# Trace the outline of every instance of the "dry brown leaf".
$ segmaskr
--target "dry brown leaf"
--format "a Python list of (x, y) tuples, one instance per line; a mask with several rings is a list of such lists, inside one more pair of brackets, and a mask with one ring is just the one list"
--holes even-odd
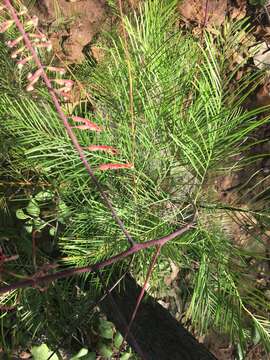
[(270, 82), (268, 81), (266, 81), (259, 89), (257, 93), (256, 94), (256, 106), (265, 106), (270, 105)]
[(265, 42), (260, 45), (260, 48), (258, 52), (254, 57), (254, 64), (260, 69), (262, 69), (270, 66), (270, 49), (267, 43), (266, 44)]
[(104, 59), (105, 55), (105, 54), (104, 50), (96, 46), (92, 46), (91, 49), (92, 54), (94, 58), (98, 63), (102, 61)]
[(212, 329), (207, 335), (204, 340), (204, 345), (220, 360), (229, 360), (233, 359), (233, 346), (232, 346), (228, 337), (215, 332)]
[(246, 359), (244, 360), (269, 360), (269, 356), (263, 348), (262, 344), (258, 344), (252, 347), (252, 348), (246, 356)]
[(170, 260), (171, 272), (169, 276), (165, 277), (164, 281), (167, 286), (170, 286), (172, 283), (177, 277), (180, 270), (178, 266), (177, 266), (171, 261)]
[(128, 0), (129, 3), (132, 8), (134, 9), (138, 8), (141, 2), (141, 0)]
[(210, 25), (220, 25), (224, 22), (226, 14), (227, 8), (227, 0), (184, 0), (178, 7), (180, 13), (186, 22), (196, 22), (197, 24), (205, 26)]
[(23, 351), (19, 354), (19, 358), (22, 359), (29, 359), (31, 357), (31, 353), (24, 351)]
[(239, 20), (243, 19), (246, 15), (246, 7), (247, 3), (246, 0), (236, 0), (234, 5), (232, 5), (229, 11), (230, 17), (232, 19)]

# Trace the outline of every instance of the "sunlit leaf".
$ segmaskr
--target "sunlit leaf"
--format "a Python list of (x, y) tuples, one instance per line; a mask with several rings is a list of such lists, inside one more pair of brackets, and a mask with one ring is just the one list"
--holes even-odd
[(33, 346), (31, 349), (31, 353), (33, 357), (34, 360), (47, 360), (50, 356), (50, 360), (59, 360), (58, 356), (55, 354), (52, 355), (53, 352), (48, 348), (47, 344), (44, 343), (38, 346)]
[(16, 217), (21, 220), (24, 220), (29, 218), (30, 216), (24, 213), (23, 209), (18, 209), (16, 212)]

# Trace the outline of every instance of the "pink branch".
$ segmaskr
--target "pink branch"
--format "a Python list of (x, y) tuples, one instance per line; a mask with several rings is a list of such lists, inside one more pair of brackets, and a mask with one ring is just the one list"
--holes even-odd
[(37, 66), (41, 72), (41, 76), (50, 94), (55, 107), (58, 114), (65, 127), (68, 134), (83, 164), (91, 178), (98, 190), (105, 204), (109, 209), (114, 219), (121, 229), (128, 241), (131, 246), (135, 244), (131, 236), (126, 229), (121, 219), (120, 219), (100, 184), (89, 164), (84, 154), (84, 152), (77, 139), (77, 138), (68, 122), (67, 118), (64, 113), (59, 102), (56, 94), (53, 88), (50, 80), (47, 75), (41, 62), (36, 52), (33, 47), (31, 42), (24, 28), (17, 15), (15, 10), (11, 4), (9, 0), (4, 0), (5, 4), (10, 11), (10, 13), (18, 29), (21, 34), (28, 49), (30, 51)]
[(204, 19), (203, 25), (203, 29), (206, 27), (207, 23), (208, 9), (209, 3), (208, 5), (209, 0), (206, 0), (205, 10)]
[(46, 275), (37, 277), (33, 276), (33, 277), (29, 279), (16, 282), (10, 285), (4, 286), (0, 288), (0, 294), (17, 289), (31, 286), (36, 287), (43, 283), (48, 283), (54, 281), (58, 279), (69, 277), (74, 275), (81, 274), (88, 272), (93, 272), (101, 269), (111, 265), (128, 257), (133, 254), (137, 253), (142, 250), (149, 248), (153, 246), (162, 246), (171, 240), (177, 237), (182, 235), (194, 227), (194, 220), (183, 227), (166, 236), (159, 239), (152, 240), (142, 243), (137, 243), (127, 250), (120, 253), (108, 259), (98, 263), (84, 267), (74, 268), (57, 272), (53, 274)]
[(134, 311), (133, 312), (130, 321), (128, 325), (121, 345), (117, 356), (117, 359), (119, 359), (124, 343), (126, 339), (129, 334), (130, 330), (135, 318), (142, 300), (146, 290), (147, 283), (148, 283), (152, 273), (160, 252), (162, 245), (159, 245), (151, 261), (147, 274), (146, 278), (140, 293), (137, 300)]
[[(111, 304), (115, 312), (117, 312), (120, 319), (127, 332), (128, 330), (128, 326), (126, 321), (120, 310), (115, 301), (111, 293), (112, 289), (108, 289), (99, 271), (98, 274), (98, 275), (101, 281), (102, 285), (105, 290), (106, 295), (109, 297)], [(144, 360), (146, 359), (144, 355), (133, 334), (131, 334), (130, 337), (131, 343), (137, 354), (140, 355), (141, 359)], [(121, 349), (119, 352), (120, 353)]]

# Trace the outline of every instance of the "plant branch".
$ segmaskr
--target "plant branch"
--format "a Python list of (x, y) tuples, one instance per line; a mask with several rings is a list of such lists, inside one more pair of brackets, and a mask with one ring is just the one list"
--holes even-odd
[[(122, 313), (116, 303), (112, 295), (112, 291), (115, 286), (108, 289), (100, 273), (101, 272), (97, 272), (103, 287), (105, 291), (105, 293), (108, 297), (111, 303), (111, 305), (114, 310), (118, 315), (122, 323), (124, 328), (126, 328), (126, 332), (128, 333), (129, 327)], [(138, 354), (139, 354), (142, 359), (143, 360), (145, 360), (145, 357), (143, 353), (134, 336), (131, 333), (130, 338), (133, 347), (137, 353)]]
[(34, 276), (31, 278), (13, 283), (13, 284), (4, 286), (0, 288), (0, 294), (2, 294), (16, 289), (29, 287), (30, 286), (36, 287), (40, 285), (40, 284), (49, 283), (62, 278), (66, 278), (75, 275), (97, 271), (101, 269), (111, 265), (145, 249), (149, 248), (153, 246), (162, 246), (171, 240), (176, 238), (182, 235), (194, 227), (194, 220), (170, 234), (161, 238), (152, 240), (142, 243), (138, 243), (134, 245), (127, 250), (120, 253), (110, 258), (98, 263), (84, 267), (72, 268), (51, 274), (46, 275), (42, 276)]
[(150, 265), (148, 269), (146, 278), (142, 288), (136, 302), (136, 304), (129, 323), (128, 325), (121, 345), (117, 356), (117, 360), (119, 358), (125, 341), (130, 332), (130, 330), (135, 318), (144, 295), (146, 290), (147, 283), (148, 283), (152, 273), (160, 252), (162, 245), (159, 245), (156, 250), (155, 254), (152, 258)]
[(42, 64), (36, 52), (33, 47), (31, 42), (24, 28), (17, 15), (15, 10), (11, 4), (9, 0), (4, 0), (7, 7), (10, 11), (10, 13), (19, 31), (23, 37), (25, 43), (29, 51), (30, 51), (37, 66), (41, 71), (41, 76), (48, 90), (54, 104), (57, 112), (75, 148), (78, 153), (81, 160), (88, 173), (99, 192), (105, 204), (109, 209), (114, 219), (121, 229), (128, 241), (130, 245), (134, 245), (135, 243), (129, 233), (125, 228), (124, 224), (117, 214), (106, 194), (103, 190), (101, 184), (100, 184), (88, 162), (83, 150), (79, 143), (77, 138), (68, 122), (67, 118), (64, 113), (59, 102), (56, 94), (53, 88), (50, 80), (46, 73)]

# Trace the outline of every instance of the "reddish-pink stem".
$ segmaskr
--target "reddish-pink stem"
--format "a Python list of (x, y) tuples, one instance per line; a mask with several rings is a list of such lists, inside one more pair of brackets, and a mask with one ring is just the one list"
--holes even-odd
[(206, 0), (205, 10), (204, 19), (203, 25), (203, 29), (206, 27), (207, 23), (208, 9), (209, 3), (208, 5), (209, 0)]
[(54, 273), (38, 277), (34, 277), (24, 280), (16, 282), (10, 285), (4, 286), (0, 288), (0, 294), (2, 294), (15, 289), (23, 288), (31, 286), (35, 287), (43, 283), (48, 283), (54, 281), (58, 279), (64, 278), (83, 273), (96, 271), (111, 265), (128, 257), (133, 254), (145, 249), (149, 248), (153, 246), (162, 246), (171, 240), (177, 237), (182, 235), (195, 226), (193, 221), (181, 228), (166, 236), (159, 239), (152, 240), (142, 243), (137, 243), (127, 250), (120, 253), (108, 259), (98, 263), (91, 265), (83, 267), (76, 268), (72, 268)]
[(136, 304), (129, 323), (127, 327), (126, 332), (119, 350), (117, 357), (117, 359), (119, 359), (124, 343), (126, 339), (129, 334), (131, 327), (134, 321), (140, 305), (146, 290), (147, 283), (148, 283), (152, 273), (160, 252), (162, 245), (159, 245), (150, 263), (149, 269), (148, 269), (146, 278), (140, 293), (137, 299)]
[(17, 27), (23, 38), (28, 49), (31, 53), (36, 64), (38, 68), (42, 70), (41, 76), (50, 94), (56, 110), (65, 127), (68, 134), (83, 164), (91, 178), (98, 190), (104, 202), (109, 209), (113, 217), (121, 229), (128, 241), (130, 245), (134, 245), (135, 243), (130, 235), (126, 229), (121, 219), (120, 219), (100, 184), (89, 164), (84, 154), (84, 152), (77, 139), (77, 138), (68, 122), (67, 118), (64, 113), (59, 102), (56, 94), (47, 75), (41, 62), (35, 50), (34, 49), (30, 40), (14, 9), (9, 0), (4, 0), (5, 4), (10, 11), (10, 13)]
[[(111, 292), (113, 288), (109, 289), (107, 287), (99, 271), (98, 274), (98, 275), (101, 281), (102, 285), (105, 290), (106, 295), (109, 297), (110, 301), (114, 311), (117, 312), (120, 319), (127, 332), (128, 330), (128, 326), (126, 321), (114, 299), (111, 293)], [(141, 349), (134, 336), (131, 333), (130, 337), (133, 348), (134, 348), (138, 355), (140, 355), (141, 359), (143, 360), (146, 358), (145, 357)]]

